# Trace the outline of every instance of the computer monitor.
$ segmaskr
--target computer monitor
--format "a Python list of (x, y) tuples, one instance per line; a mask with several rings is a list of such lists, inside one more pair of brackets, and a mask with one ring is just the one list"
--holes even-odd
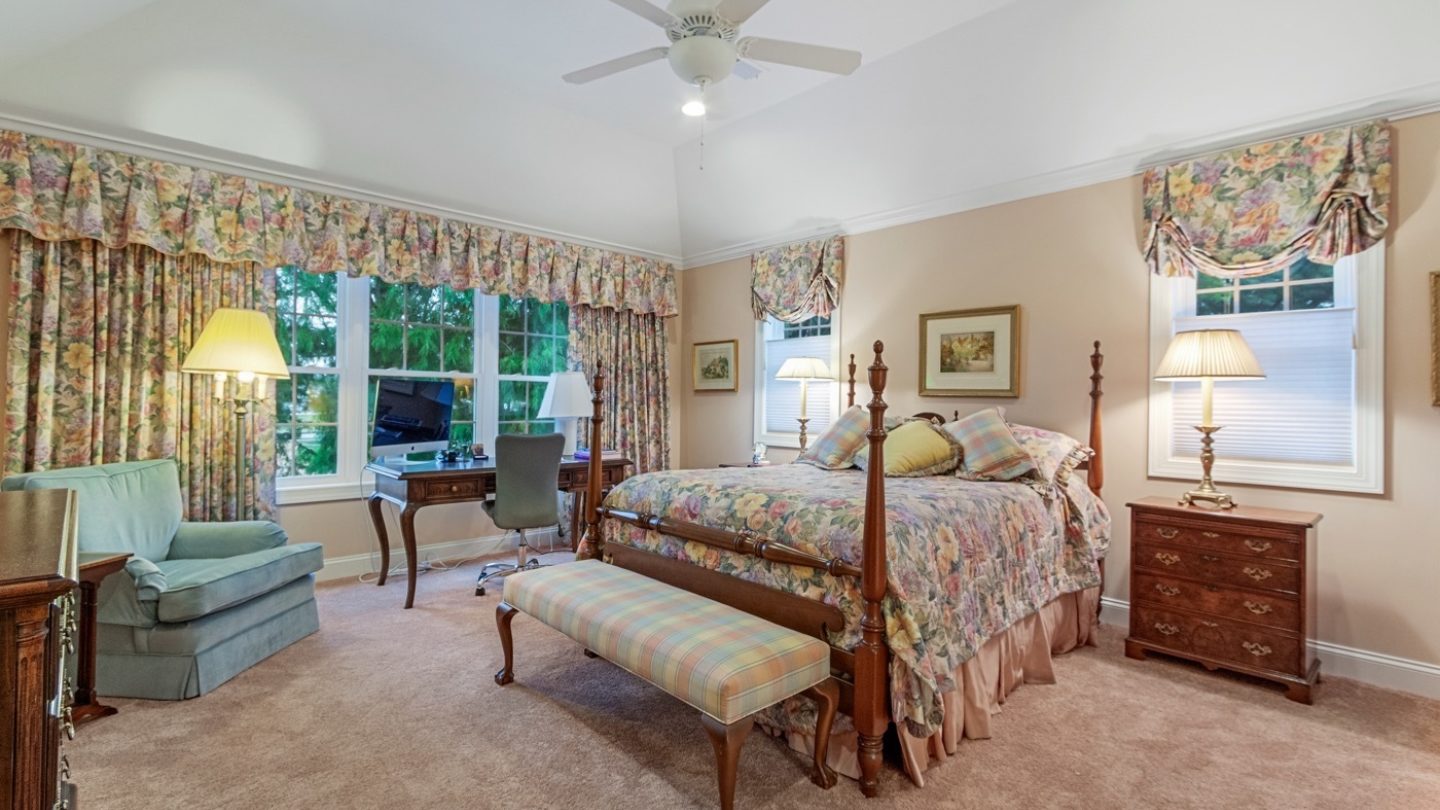
[(448, 449), (454, 393), (454, 381), (425, 381), (403, 378), (383, 378), (378, 380), (374, 412), (374, 428), (371, 444), (371, 457), (393, 456)]

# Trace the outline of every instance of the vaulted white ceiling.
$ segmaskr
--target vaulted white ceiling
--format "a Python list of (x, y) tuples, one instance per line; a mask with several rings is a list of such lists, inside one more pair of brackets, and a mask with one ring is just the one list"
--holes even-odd
[(1428, 41), (1440, 25), (1440, 3), (1416, 0), (1208, 0), (1204, 3), (1102, 0), (773, 0), (746, 24), (744, 33), (859, 49), (866, 62), (849, 78), (772, 65), (756, 80), (729, 79), (714, 89), (702, 166), (697, 122), (677, 112), (692, 93), (661, 61), (578, 88), (558, 79), (564, 72), (665, 42), (659, 29), (605, 0), (2, 0), (0, 9), (0, 124), (167, 152), (580, 239), (700, 263), (775, 241), (833, 229), (856, 229), (968, 207), (1124, 173), (1155, 157), (1279, 129), (1440, 102), (1440, 51)]

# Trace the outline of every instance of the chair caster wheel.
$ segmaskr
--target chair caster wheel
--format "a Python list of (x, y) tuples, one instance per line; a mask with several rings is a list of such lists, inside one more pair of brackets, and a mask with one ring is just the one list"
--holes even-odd
[(486, 590), (483, 586), (481, 587), (477, 587), (475, 593), (476, 597), (481, 597), (486, 595)]

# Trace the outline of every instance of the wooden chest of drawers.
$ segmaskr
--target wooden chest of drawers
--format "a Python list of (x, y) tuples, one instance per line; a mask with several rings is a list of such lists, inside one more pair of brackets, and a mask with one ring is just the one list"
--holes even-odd
[(1173, 500), (1153, 497), (1128, 504), (1132, 514), (1130, 630), (1126, 643), (1126, 655), (1140, 660), (1150, 651), (1191, 659), (1211, 669), (1223, 668), (1285, 683), (1289, 699), (1308, 704), (1321, 666), (1307, 645), (1315, 620), (1315, 543), (1320, 514), (1242, 507), (1224, 511), (1178, 506)]

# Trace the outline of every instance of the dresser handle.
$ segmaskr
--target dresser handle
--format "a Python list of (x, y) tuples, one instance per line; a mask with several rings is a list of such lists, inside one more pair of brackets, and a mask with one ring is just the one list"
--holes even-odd
[(1272, 571), (1264, 568), (1248, 567), (1242, 569), (1243, 573), (1250, 577), (1257, 582), (1262, 582), (1268, 579), (1272, 576)]
[(1268, 655), (1273, 651), (1270, 647), (1264, 644), (1246, 641), (1242, 643), (1241, 647), (1254, 656), (1259, 657), (1263, 657)]
[(1243, 602), (1244, 607), (1255, 615), (1264, 615), (1272, 612), (1272, 606), (1268, 603), (1258, 603), (1247, 600)]
[(450, 487), (450, 491), (453, 492), (458, 492), (459, 489), (458, 484), (452, 484)]
[(1180, 562), (1181, 559), (1179, 555), (1167, 552), (1156, 552), (1154, 556), (1157, 561), (1167, 566), (1172, 566)]
[(1158, 622), (1153, 625), (1156, 631), (1165, 636), (1172, 636), (1177, 634), (1180, 632), (1180, 628), (1175, 625), (1166, 623), (1160, 623)]
[(1156, 527), (1155, 532), (1164, 539), (1173, 539), (1178, 536), (1180, 530), (1170, 527)]
[(1201, 533), (1205, 537), (1211, 539), (1215, 539), (1221, 537), (1221, 534), (1216, 532), (1210, 531), (1205, 531)]
[(1166, 585), (1158, 582), (1155, 586), (1155, 590), (1166, 597), (1170, 597), (1177, 596), (1182, 590), (1178, 587)]
[(1255, 538), (1247, 538), (1244, 542), (1245, 546), (1254, 552), (1258, 553), (1262, 553), (1272, 548), (1273, 544), (1269, 541), (1259, 540)]

